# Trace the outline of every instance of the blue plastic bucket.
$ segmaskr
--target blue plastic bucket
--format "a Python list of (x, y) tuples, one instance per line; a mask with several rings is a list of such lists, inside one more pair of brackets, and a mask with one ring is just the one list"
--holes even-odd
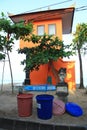
[(41, 94), (43, 95), (38, 95), (36, 96), (37, 102), (37, 112), (38, 118), (43, 119), (50, 119), (52, 116), (52, 110), (53, 106), (52, 108), (53, 104), (53, 98), (55, 98), (51, 95), (45, 94)]

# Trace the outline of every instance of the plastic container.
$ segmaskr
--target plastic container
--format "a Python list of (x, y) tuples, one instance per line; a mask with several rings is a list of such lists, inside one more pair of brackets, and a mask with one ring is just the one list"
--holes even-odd
[(27, 117), (31, 115), (32, 115), (32, 102), (33, 94), (26, 94), (22, 93), (24, 94), (18, 94), (17, 97), (18, 111), (18, 115), (21, 117)]
[(77, 104), (73, 102), (69, 102), (65, 104), (66, 109), (67, 113), (68, 113), (73, 116), (78, 117), (83, 115), (83, 111), (81, 107), (82, 106), (80, 106)]
[(65, 104), (62, 100), (56, 99), (54, 99), (53, 102), (53, 114), (56, 115), (61, 115), (65, 113)]
[(53, 106), (52, 108), (53, 104), (53, 98), (55, 98), (51, 95), (45, 94), (41, 94), (43, 95), (38, 95), (36, 96), (37, 102), (37, 112), (38, 118), (42, 119), (46, 119), (44, 120), (49, 119), (52, 117), (52, 112)]

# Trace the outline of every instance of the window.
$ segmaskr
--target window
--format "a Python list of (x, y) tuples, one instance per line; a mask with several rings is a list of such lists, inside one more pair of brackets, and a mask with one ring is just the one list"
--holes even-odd
[(49, 35), (55, 35), (56, 33), (56, 25), (54, 24), (49, 24), (48, 27), (48, 31)]
[(44, 25), (39, 25), (41, 26), (37, 26), (37, 34), (40, 35), (44, 35)]

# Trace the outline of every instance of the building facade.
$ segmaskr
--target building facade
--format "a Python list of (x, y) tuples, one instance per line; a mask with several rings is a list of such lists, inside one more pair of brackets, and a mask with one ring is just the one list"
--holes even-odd
[[(45, 33), (51, 35), (51, 34), (54, 35), (58, 36), (60, 40), (61, 39), (62, 41), (62, 35), (71, 33), (72, 31), (73, 20), (74, 14), (74, 8), (72, 7), (68, 8), (58, 9), (53, 10), (49, 10), (34, 12), (26, 13), (22, 14), (12, 15), (9, 16), (15, 24), (16, 23), (22, 20), (23, 20), (27, 23), (28, 22), (32, 22), (33, 24), (33, 33), (37, 35), (43, 35)], [(30, 73), (30, 76), (31, 84), (35, 85), (38, 84), (45, 84), (49, 82), (52, 84), (56, 85), (57, 82), (55, 76), (52, 71), (51, 66), (50, 68), (49, 62), (48, 64), (42, 65), (40, 67), (38, 71), (35, 71), (35, 70)], [(65, 79), (68, 84), (70, 90), (74, 90), (76, 88), (75, 77), (75, 62), (73, 61), (63, 61), (63, 59), (58, 59), (58, 61), (53, 62), (53, 64), (56, 70), (58, 70), (62, 67), (67, 69), (67, 74), (66, 79)], [(31, 47), (36, 46), (32, 43), (25, 42), (21, 40), (20, 40), (20, 48), (29, 47)]]

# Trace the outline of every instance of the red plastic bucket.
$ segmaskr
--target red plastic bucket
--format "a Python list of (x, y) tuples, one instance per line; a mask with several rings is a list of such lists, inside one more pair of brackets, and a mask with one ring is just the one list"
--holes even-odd
[(18, 94), (17, 97), (18, 111), (18, 115), (22, 117), (26, 117), (32, 115), (32, 102), (33, 94)]

